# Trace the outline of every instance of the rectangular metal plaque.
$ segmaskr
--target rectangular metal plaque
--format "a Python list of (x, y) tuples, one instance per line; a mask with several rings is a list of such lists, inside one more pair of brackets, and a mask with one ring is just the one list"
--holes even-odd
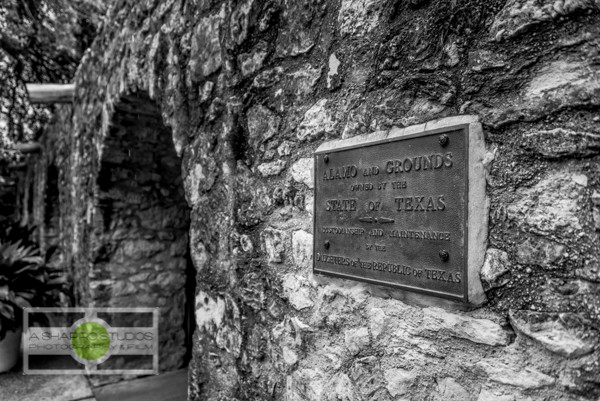
[(315, 152), (314, 253), (314, 272), (389, 286), (467, 302), (467, 258), (468, 154), (469, 143), (468, 126), (454, 127), (322, 151)]

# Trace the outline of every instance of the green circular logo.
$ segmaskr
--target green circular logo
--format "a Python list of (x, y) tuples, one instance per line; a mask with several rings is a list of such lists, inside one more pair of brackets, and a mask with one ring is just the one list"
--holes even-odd
[(110, 337), (105, 327), (98, 323), (94, 322), (85, 322), (77, 327), (73, 333), (72, 342), (73, 348), (76, 354), (87, 360), (96, 360), (102, 357), (109, 349), (110, 341)]

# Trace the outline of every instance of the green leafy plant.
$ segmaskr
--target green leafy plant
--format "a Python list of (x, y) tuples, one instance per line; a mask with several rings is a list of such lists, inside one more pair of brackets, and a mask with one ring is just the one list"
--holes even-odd
[[(65, 306), (73, 303), (69, 296), (71, 292), (70, 280), (62, 265), (57, 246), (52, 246), (42, 255), (37, 244), (32, 240), (35, 228), (9, 222), (0, 225), (0, 340), (2, 340), (8, 330), (15, 330), (22, 326), (22, 308), (29, 307), (42, 307)], [(34, 314), (37, 323), (44, 324), (49, 323), (43, 314)]]
[(32, 245), (24, 245), (20, 241), (0, 243), (0, 339), (4, 338), (7, 331), (18, 329), (22, 324), (22, 308), (34, 306), (38, 306), (43, 297), (45, 287), (49, 277), (44, 266), (44, 259), (40, 254), (38, 249)]

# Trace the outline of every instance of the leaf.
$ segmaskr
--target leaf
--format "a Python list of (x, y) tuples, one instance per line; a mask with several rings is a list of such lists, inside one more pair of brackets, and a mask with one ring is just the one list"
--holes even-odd
[(24, 298), (30, 301), (35, 297), (35, 293), (29, 292), (22, 291), (24, 292), (18, 292), (17, 296)]
[(14, 307), (5, 303), (0, 303), (0, 316), (9, 321), (14, 321), (15, 319), (14, 311)]
[(20, 307), (23, 308), (31, 307), (32, 306), (31, 303), (22, 297), (20, 296), (16, 296), (15, 299), (15, 304)]
[(48, 280), (46, 284), (47, 286), (52, 287), (61, 286), (68, 283), (68, 282), (67, 278), (63, 276), (64, 277), (60, 277)]
[(35, 270), (34, 267), (36, 266), (28, 265), (18, 270), (14, 273), (16, 275), (20, 275), (26, 272)]
[(5, 301), (9, 299), (9, 287), (5, 285), (5, 286), (0, 287), (0, 301)]

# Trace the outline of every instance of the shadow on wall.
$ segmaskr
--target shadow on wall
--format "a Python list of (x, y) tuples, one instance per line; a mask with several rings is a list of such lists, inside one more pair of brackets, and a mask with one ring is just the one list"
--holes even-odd
[[(190, 298), (193, 298), (194, 278), (190, 272), (188, 252), (189, 211), (185, 198), (180, 163), (173, 146), (171, 131), (163, 125), (159, 108), (147, 96), (133, 96), (124, 98), (116, 105), (110, 130), (104, 141), (95, 196), (95, 211), (92, 223), (92, 270), (90, 274), (91, 299), (88, 304), (105, 307), (160, 307), (159, 331), (160, 371), (174, 370), (182, 366), (189, 357), (189, 340), (193, 326), (188, 323), (190, 313), (186, 311), (186, 292), (192, 289)], [(151, 358), (143, 361), (118, 357), (106, 362), (106, 368), (134, 367), (145, 368), (145, 364), (151, 365)]]

